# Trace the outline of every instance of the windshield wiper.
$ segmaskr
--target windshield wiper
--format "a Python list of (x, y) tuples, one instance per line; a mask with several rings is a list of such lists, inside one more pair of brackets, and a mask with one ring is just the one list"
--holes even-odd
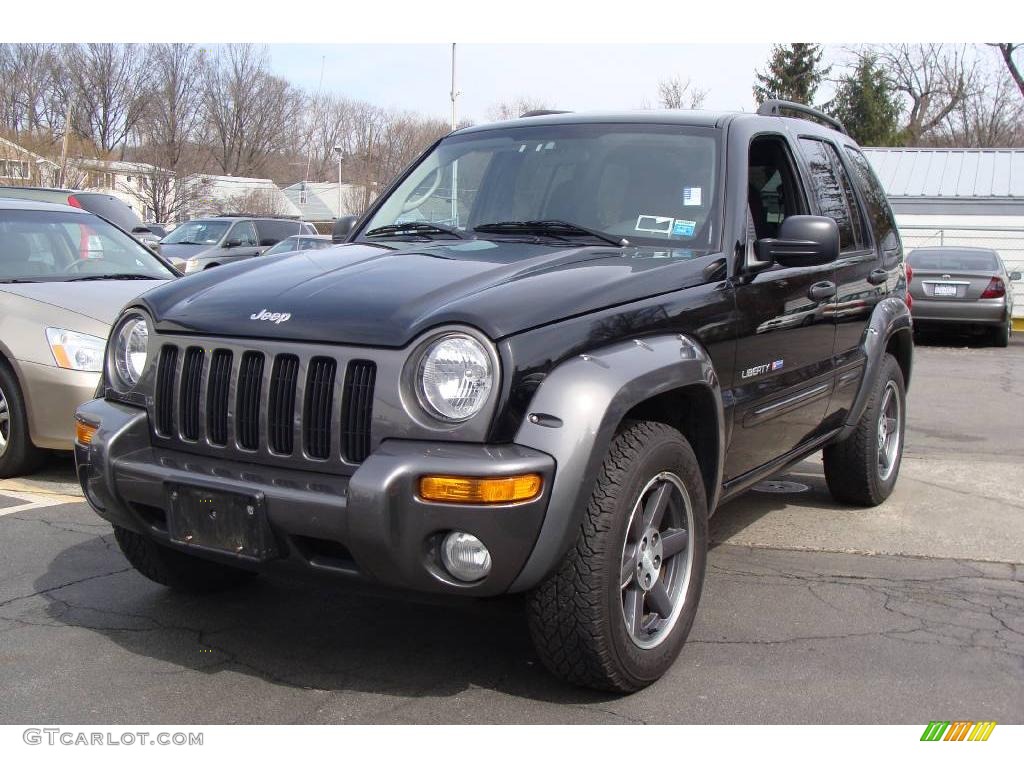
[(87, 281), (110, 280), (158, 280), (158, 277), (134, 273), (113, 273), (109, 274), (98, 274), (73, 277), (66, 279), (65, 282)]
[(11, 284), (32, 283), (43, 282), (43, 280), (31, 278), (9, 278), (5, 279), (0, 279), (0, 284)]
[(495, 234), (514, 233), (549, 235), (556, 237), (589, 236), (618, 247), (625, 247), (629, 245), (629, 241), (625, 239), (580, 225), (561, 220), (554, 219), (550, 220), (518, 221), (507, 221), (484, 224), (474, 227), (474, 232)]
[(201, 245), (205, 243), (195, 241), (185, 240), (181, 241), (162, 243), (168, 245), (183, 244), (192, 245)]
[(387, 225), (375, 228), (365, 233), (365, 237), (397, 236), (404, 234), (411, 234), (427, 236), (433, 234), (443, 234), (452, 236), (458, 239), (465, 239), (465, 235), (457, 230), (427, 222), (406, 222)]

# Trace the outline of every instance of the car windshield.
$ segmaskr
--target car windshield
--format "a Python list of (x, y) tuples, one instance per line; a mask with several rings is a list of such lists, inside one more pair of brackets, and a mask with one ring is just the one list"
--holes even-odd
[(696, 250), (718, 249), (720, 184), (719, 139), (717, 130), (687, 126), (652, 124), (571, 124), (488, 129), (445, 138), (385, 199), (360, 234), (360, 238), (375, 242), (472, 237), (491, 239), (538, 239), (554, 243), (617, 243), (665, 245)]
[(923, 270), (960, 271), (995, 271), (999, 269), (998, 260), (994, 253), (962, 251), (938, 251), (916, 250), (909, 253), (908, 260), (912, 268)]
[(268, 256), (289, 252), (296, 250), (296, 240), (293, 238), (287, 238), (282, 240), (264, 252), (263, 255)]
[(166, 244), (194, 244), (213, 245), (219, 242), (227, 230), (230, 222), (216, 221), (195, 220), (184, 223), (174, 229), (174, 230), (161, 241)]
[(313, 250), (325, 248), (332, 244), (330, 240), (307, 238), (301, 238), (299, 246), (299, 250)]
[(46, 282), (91, 279), (169, 279), (174, 276), (151, 252), (117, 228), (93, 214), (57, 211), (0, 209), (0, 282)]

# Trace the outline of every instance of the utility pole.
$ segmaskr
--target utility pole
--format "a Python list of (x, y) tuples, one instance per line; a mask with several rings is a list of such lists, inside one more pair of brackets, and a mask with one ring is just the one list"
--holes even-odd
[(60, 177), (58, 186), (63, 188), (66, 184), (66, 178), (67, 158), (69, 147), (69, 141), (73, 111), (73, 101), (69, 101), (67, 108), (64, 134), (62, 142), (62, 147)]
[(451, 127), (454, 132), (457, 126), (457, 119), (456, 102), (457, 98), (460, 94), (456, 89), (456, 44), (452, 42), (451, 55), (451, 89), (450, 93), (451, 105)]

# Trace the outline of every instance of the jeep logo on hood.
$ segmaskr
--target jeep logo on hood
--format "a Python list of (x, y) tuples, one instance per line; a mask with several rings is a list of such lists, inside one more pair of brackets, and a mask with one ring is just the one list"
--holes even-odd
[(278, 324), (288, 321), (291, 317), (291, 313), (280, 313), (276, 312), (272, 313), (265, 308), (260, 311), (251, 315), (250, 320), (259, 320), (272, 322)]

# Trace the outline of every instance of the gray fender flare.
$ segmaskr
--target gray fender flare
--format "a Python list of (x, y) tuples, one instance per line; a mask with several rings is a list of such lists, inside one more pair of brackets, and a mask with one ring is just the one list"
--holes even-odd
[[(865, 358), (865, 369), (857, 394), (851, 407), (844, 428), (836, 440), (842, 440), (852, 433), (864, 412), (872, 388), (871, 384), (875, 381), (890, 341), (895, 334), (903, 332), (912, 334), (912, 319), (910, 311), (903, 299), (896, 297), (889, 297), (879, 302), (874, 309), (861, 345)], [(909, 387), (909, 364), (906, 383)]]
[(550, 500), (542, 528), (529, 558), (509, 591), (522, 591), (533, 587), (552, 571), (575, 540), (595, 480), (618, 425), (631, 408), (656, 395), (691, 385), (705, 386), (713, 398), (718, 432), (718, 463), (714, 487), (709, 491), (708, 510), (714, 509), (721, 486), (722, 456), (725, 442), (723, 408), (719, 382), (708, 354), (697, 342), (684, 335), (673, 334), (621, 342), (562, 362), (546, 377), (532, 399), (528, 413), (516, 435), (515, 443), (550, 454), (557, 462)]

